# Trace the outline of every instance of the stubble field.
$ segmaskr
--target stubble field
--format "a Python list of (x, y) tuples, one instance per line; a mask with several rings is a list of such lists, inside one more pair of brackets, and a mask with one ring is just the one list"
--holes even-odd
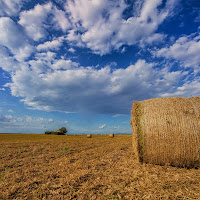
[(97, 199), (192, 199), (200, 199), (200, 169), (189, 169), (137, 163), (132, 148), (132, 135), (118, 135), (113, 138), (106, 136), (94, 136), (90, 139), (85, 136), (58, 136), (54, 135), (6, 134), (0, 134), (0, 199)]

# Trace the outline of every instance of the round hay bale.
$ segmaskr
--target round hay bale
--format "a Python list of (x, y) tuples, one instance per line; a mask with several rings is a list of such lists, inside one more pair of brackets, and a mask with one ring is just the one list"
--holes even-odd
[(87, 137), (88, 138), (92, 138), (92, 134), (88, 134)]
[(132, 109), (131, 118), (131, 123), (133, 131), (133, 147), (137, 157), (139, 161), (156, 164), (165, 165), (170, 165), (174, 166), (191, 168), (192, 167), (200, 167), (200, 97), (183, 98), (185, 97), (170, 97), (168, 98), (156, 98), (138, 102), (134, 102)]
[(114, 133), (110, 133), (109, 136), (111, 138), (115, 137), (114, 136)]

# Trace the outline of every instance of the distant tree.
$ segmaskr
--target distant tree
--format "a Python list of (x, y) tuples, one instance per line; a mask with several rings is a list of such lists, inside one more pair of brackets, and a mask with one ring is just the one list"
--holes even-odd
[(59, 129), (60, 133), (64, 133), (63, 134), (67, 133), (67, 129), (64, 127), (63, 127)]
[(56, 131), (46, 131), (45, 134), (58, 135), (65, 135), (66, 132), (67, 134), (67, 129), (64, 127), (61, 128)]

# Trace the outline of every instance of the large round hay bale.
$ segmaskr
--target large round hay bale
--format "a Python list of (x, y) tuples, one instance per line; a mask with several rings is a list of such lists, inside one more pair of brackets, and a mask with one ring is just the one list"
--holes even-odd
[(115, 137), (114, 136), (114, 133), (110, 133), (109, 136), (111, 138)]
[(87, 134), (87, 138), (92, 138), (92, 134)]
[(185, 98), (181, 97), (170, 97), (168, 98), (156, 98), (138, 102), (134, 102), (131, 115), (131, 123), (133, 131), (133, 144), (134, 150), (139, 160), (139, 161), (156, 164), (164, 165), (168, 165), (191, 168), (192, 167), (200, 167), (200, 98), (198, 97)]

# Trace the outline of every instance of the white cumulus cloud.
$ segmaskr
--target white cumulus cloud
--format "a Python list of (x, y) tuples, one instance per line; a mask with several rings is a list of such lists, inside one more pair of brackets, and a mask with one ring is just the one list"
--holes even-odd
[(23, 31), (18, 24), (8, 17), (1, 17), (0, 20), (0, 49), (3, 46), (7, 47), (12, 54), (14, 54), (14, 56), (17, 60), (21, 61), (30, 56), (34, 48), (30, 45)]
[(42, 44), (40, 44), (37, 46), (37, 50), (41, 51), (44, 50), (58, 50), (59, 48), (62, 44), (63, 37), (60, 37), (60, 38), (50, 41), (48, 41)]
[(159, 57), (163, 57), (167, 59), (173, 59), (179, 61), (180, 61), (183, 67), (188, 67), (193, 68), (196, 72), (200, 72), (199, 68), (200, 66), (199, 51), (200, 53), (200, 33), (196, 33), (188, 36), (184, 36), (177, 39), (174, 44), (170, 45), (172, 46), (162, 48), (155, 53), (155, 55)]
[(106, 124), (104, 124), (100, 126), (99, 129), (102, 129), (106, 127)]
[(69, 18), (74, 28), (69, 32), (67, 39), (78, 46), (84, 46), (92, 50), (94, 53), (102, 55), (109, 53), (113, 50), (117, 50), (123, 45), (133, 45), (137, 44), (141, 42), (151, 44), (155, 41), (160, 41), (165, 37), (160, 34), (155, 34), (158, 27), (167, 17), (172, 15), (172, 11), (178, 1), (172, 0), (167, 1), (162, 9), (158, 8), (162, 3), (162, 0), (148, 1), (143, 1), (138, 7), (138, 1), (135, 2), (134, 7), (135, 9), (131, 16), (127, 18), (124, 14), (124, 11), (130, 6), (123, 1), (114, 1), (104, 0), (100, 1), (80, 0), (74, 0), (76, 1), (69, 0), (66, 4), (65, 9), (69, 14)]
[(30, 1), (28, 0), (1, 0), (0, 3), (0, 16), (17, 16), (19, 13), (21, 9), (21, 8), (25, 2)]
[(17, 22), (24, 27), (29, 37), (36, 41), (39, 41), (46, 38), (47, 35), (48, 37), (48, 29), (60, 29), (65, 32), (71, 25), (65, 15), (64, 11), (59, 10), (51, 3), (47, 3), (43, 5), (37, 4), (33, 9), (26, 11), (22, 11), (20, 14), (20, 20)]
[(178, 96), (182, 97), (184, 96), (188, 96), (189, 93), (191, 97), (192, 96), (200, 96), (200, 78), (199, 77), (195, 78), (195, 79), (191, 81), (186, 81), (182, 86), (176, 87), (178, 88), (174, 91), (169, 93), (167, 92), (162, 94), (161, 97), (169, 97)]
[(83, 67), (79, 64), (71, 61), (72, 60), (55, 60), (50, 63), (40, 60), (34, 61), (29, 61), (29, 66), (24, 64), (22, 67), (13, 74), (11, 74), (12, 82), (5, 85), (11, 89), (12, 96), (21, 97), (23, 102), (28, 106), (35, 109), (48, 110), (55, 110), (65, 112), (85, 112), (118, 114), (116, 113), (126, 114), (130, 112), (130, 108), (132, 104), (133, 99), (137, 100), (141, 100), (154, 97), (158, 97), (166, 93), (171, 93), (175, 92), (181, 80), (185, 77), (186, 73), (181, 71), (170, 72), (168, 66), (158, 70), (155, 63), (148, 63), (144, 60), (139, 60), (133, 65), (128, 66), (127, 68), (111, 69), (111, 67), (107, 66), (103, 68), (87, 67)]

